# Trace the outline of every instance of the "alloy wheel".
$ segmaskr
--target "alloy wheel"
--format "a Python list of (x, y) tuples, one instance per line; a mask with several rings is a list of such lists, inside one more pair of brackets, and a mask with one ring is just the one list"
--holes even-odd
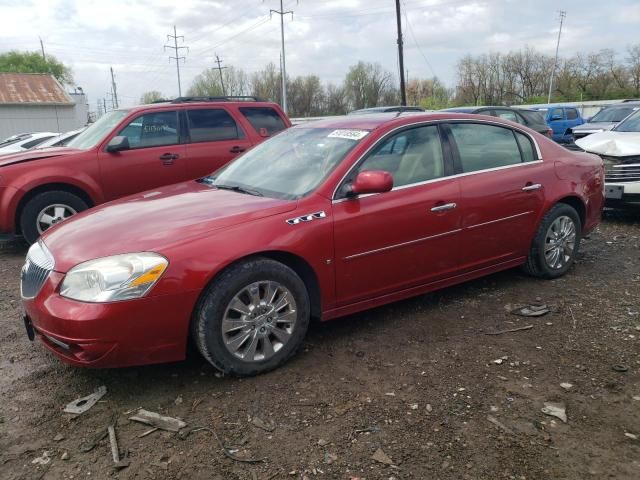
[(37, 217), (36, 222), (38, 233), (41, 234), (54, 225), (63, 221), (77, 213), (76, 210), (68, 205), (60, 204), (53, 204), (46, 207), (40, 211)]
[(561, 269), (569, 263), (574, 253), (576, 238), (576, 226), (574, 220), (565, 215), (557, 217), (548, 228), (545, 239), (545, 248), (544, 250), (545, 260), (548, 266), (553, 269)]

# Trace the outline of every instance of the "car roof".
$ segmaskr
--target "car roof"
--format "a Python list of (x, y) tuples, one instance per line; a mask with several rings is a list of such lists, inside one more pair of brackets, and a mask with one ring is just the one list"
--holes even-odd
[(159, 101), (154, 103), (135, 106), (127, 108), (121, 108), (120, 110), (129, 112), (146, 111), (157, 108), (165, 108), (168, 106), (174, 106), (177, 108), (184, 108), (193, 107), (229, 105), (238, 107), (280, 107), (277, 103), (260, 99), (250, 100), (249, 97), (209, 97), (209, 99), (196, 97), (184, 97), (173, 100)]
[(474, 120), (483, 119), (495, 123), (514, 124), (509, 122), (502, 122), (500, 118), (487, 116), (453, 112), (440, 112), (394, 112), (366, 115), (350, 115), (331, 117), (325, 119), (299, 124), (292, 127), (297, 129), (308, 128), (345, 129), (374, 130), (380, 127), (391, 125), (400, 125), (426, 121), (465, 119)]
[(640, 107), (640, 102), (620, 102), (622, 103), (618, 103), (609, 105), (603, 107), (603, 111), (604, 109), (619, 108), (627, 108)]

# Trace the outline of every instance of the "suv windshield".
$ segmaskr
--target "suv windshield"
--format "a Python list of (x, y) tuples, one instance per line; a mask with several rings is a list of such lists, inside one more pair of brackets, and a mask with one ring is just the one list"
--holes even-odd
[(369, 132), (365, 130), (314, 128), (294, 128), (285, 131), (255, 147), (219, 171), (202, 180), (210, 185), (272, 197), (286, 199), (294, 199), (299, 198), (313, 191), (334, 169), (342, 160)]
[(618, 124), (618, 126), (614, 130), (617, 132), (640, 132), (640, 110), (637, 110), (634, 114), (629, 117), (624, 121)]
[(638, 108), (630, 106), (628, 107), (620, 107), (606, 108), (597, 113), (590, 121), (590, 123), (619, 122), (624, 119), (634, 111)]
[(94, 147), (109, 134), (112, 130), (129, 112), (125, 110), (114, 110), (104, 115), (75, 138), (67, 144), (68, 147), (86, 150)]

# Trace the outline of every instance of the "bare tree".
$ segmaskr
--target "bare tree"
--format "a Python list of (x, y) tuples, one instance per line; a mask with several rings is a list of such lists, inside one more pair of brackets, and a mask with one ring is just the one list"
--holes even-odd
[(627, 58), (626, 56), (627, 65), (631, 86), (633, 90), (633, 96), (640, 96), (640, 44), (635, 44), (627, 48)]
[(387, 90), (391, 88), (391, 74), (383, 69), (380, 64), (367, 63), (360, 61), (358, 64), (350, 67), (345, 79), (344, 85), (346, 94), (351, 108), (355, 109), (359, 109), (376, 106), (380, 105)]
[(251, 77), (250, 84), (250, 90), (252, 95), (272, 101), (281, 104), (281, 74), (275, 64), (271, 62), (258, 72), (254, 73)]
[(187, 93), (190, 96), (218, 96), (227, 95), (232, 96), (241, 95), (245, 95), (248, 89), (248, 83), (247, 76), (243, 70), (230, 66), (222, 71), (222, 81), (225, 87), (221, 84), (220, 73), (217, 69), (212, 68), (204, 71), (195, 78)]
[(140, 104), (149, 104), (164, 99), (164, 97), (162, 93), (156, 90), (144, 92), (140, 99)]

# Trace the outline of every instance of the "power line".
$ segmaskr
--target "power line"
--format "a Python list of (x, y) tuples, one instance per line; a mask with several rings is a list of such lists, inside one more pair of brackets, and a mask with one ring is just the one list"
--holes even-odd
[(174, 42), (174, 46), (168, 45), (164, 46), (165, 50), (168, 48), (175, 50), (175, 57), (170, 56), (169, 59), (175, 59), (176, 63), (178, 85), (179, 97), (183, 96), (182, 95), (181, 90), (180, 69), (179, 65), (181, 60), (186, 61), (186, 57), (178, 55), (181, 49), (186, 49), (188, 53), (188, 47), (184, 46), (178, 46), (178, 39), (180, 38), (184, 43), (184, 36), (177, 36), (176, 26), (174, 25), (174, 35), (167, 35), (167, 40), (172, 38)]
[(221, 86), (222, 88), (222, 92), (223, 96), (226, 96), (226, 93), (223, 79), (222, 70), (223, 69), (228, 68), (226, 67), (222, 67), (221, 65), (222, 61), (216, 53), (215, 57), (216, 57), (217, 68), (219, 72)]
[[(427, 65), (431, 71), (432, 75), (435, 77), (437, 76), (432, 66), (424, 53), (417, 40), (417, 38), (408, 17), (407, 13), (406, 2), (402, 2), (404, 7), (403, 12), (407, 26), (413, 40), (414, 44), (418, 50)], [(407, 82), (408, 84), (408, 79)]]
[(281, 72), (282, 82), (282, 107), (284, 112), (287, 113), (286, 79), (286, 56), (285, 51), (284, 28), (284, 16), (290, 13), (293, 19), (293, 11), (284, 11), (283, 0), (280, 0), (280, 10), (270, 9), (270, 18), (273, 13), (280, 15), (281, 33), (281, 42), (282, 64)]
[(551, 96), (552, 92), (553, 80), (556, 68), (557, 68), (558, 56), (559, 47), (563, 24), (564, 20), (566, 16), (566, 11), (562, 9), (559, 13), (560, 23), (556, 46), (554, 63), (551, 71), (549, 83), (548, 103), (551, 103)]

